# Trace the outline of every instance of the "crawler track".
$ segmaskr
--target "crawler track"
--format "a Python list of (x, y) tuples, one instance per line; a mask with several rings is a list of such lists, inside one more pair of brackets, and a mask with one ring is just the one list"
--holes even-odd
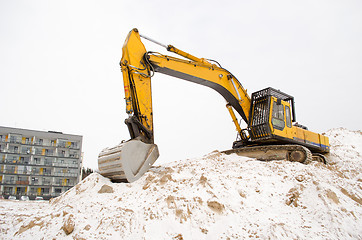
[(257, 146), (245, 147), (234, 149), (223, 151), (221, 152), (229, 155), (235, 153), (238, 155), (243, 156), (254, 158), (265, 161), (278, 160), (286, 160), (294, 162), (309, 163), (313, 160), (312, 154), (310, 150), (300, 145), (268, 145), (264, 146)]

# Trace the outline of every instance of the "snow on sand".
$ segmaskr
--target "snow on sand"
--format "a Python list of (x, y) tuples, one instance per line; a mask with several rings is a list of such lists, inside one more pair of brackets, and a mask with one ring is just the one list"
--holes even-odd
[(0, 214), (1, 218), (0, 238), (5, 239), (251, 239), (362, 239), (362, 173), (362, 132), (340, 128), (331, 130), (326, 133), (330, 138), (332, 149), (328, 157), (329, 165), (314, 162), (308, 165), (283, 161), (264, 162), (234, 155), (225, 155), (216, 151), (201, 158), (185, 160), (154, 167), (139, 180), (133, 183), (112, 183), (107, 179), (96, 173), (91, 175), (60, 197), (53, 199), (48, 203), (1, 201)]

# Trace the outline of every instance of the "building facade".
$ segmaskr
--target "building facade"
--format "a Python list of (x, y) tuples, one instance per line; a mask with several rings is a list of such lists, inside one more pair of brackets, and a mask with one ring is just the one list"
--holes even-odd
[(0, 194), (6, 198), (10, 196), (16, 196), (18, 200), (22, 196), (29, 196), (30, 199), (34, 199), (38, 196), (47, 199), (58, 196), (77, 184), (81, 180), (82, 157), (82, 136), (66, 134), (51, 131), (47, 132), (5, 127), (0, 127)]

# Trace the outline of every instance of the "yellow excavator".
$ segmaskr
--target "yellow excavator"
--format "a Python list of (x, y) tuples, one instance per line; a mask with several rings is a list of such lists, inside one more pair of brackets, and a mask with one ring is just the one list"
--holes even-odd
[[(246, 90), (233, 74), (224, 68), (216, 61), (196, 57), (171, 45), (164, 45), (150, 38), (140, 35), (138, 29), (134, 29), (128, 34), (122, 49), (122, 58), (120, 64), (122, 70), (126, 105), (126, 110), (128, 117), (125, 121), (129, 131), (131, 139), (111, 148), (106, 148), (98, 156), (99, 173), (115, 182), (133, 182), (140, 178), (153, 164), (159, 156), (158, 148), (154, 141), (151, 78), (157, 72), (206, 86), (212, 88), (224, 97), (227, 102), (226, 106), (235, 125), (238, 137), (233, 143), (231, 150), (222, 151), (226, 154), (235, 153), (242, 156), (246, 156), (266, 161), (284, 159), (304, 163), (308, 163), (314, 160), (326, 163), (324, 154), (329, 152), (330, 148), (328, 137), (311, 131), (296, 122), (294, 100), (292, 96), (270, 87), (253, 93), (250, 98)], [(141, 40), (141, 37), (164, 47), (169, 51), (183, 57), (182, 59), (153, 52), (147, 51)], [(242, 129), (235, 114), (235, 110), (247, 124), (247, 128)]]

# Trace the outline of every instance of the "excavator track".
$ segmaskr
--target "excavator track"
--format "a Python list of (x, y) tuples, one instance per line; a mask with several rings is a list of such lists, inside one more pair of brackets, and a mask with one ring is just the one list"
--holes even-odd
[(240, 156), (250, 157), (253, 158), (264, 161), (281, 160), (286, 160), (294, 162), (298, 162), (308, 164), (313, 160), (313, 156), (310, 150), (304, 146), (298, 145), (267, 145), (263, 146), (250, 146), (223, 151), (221, 152), (229, 155), (234, 153)]
[(328, 164), (327, 159), (324, 155), (317, 153), (313, 153), (312, 159), (314, 160), (312, 161), (322, 162), (320, 163)]

